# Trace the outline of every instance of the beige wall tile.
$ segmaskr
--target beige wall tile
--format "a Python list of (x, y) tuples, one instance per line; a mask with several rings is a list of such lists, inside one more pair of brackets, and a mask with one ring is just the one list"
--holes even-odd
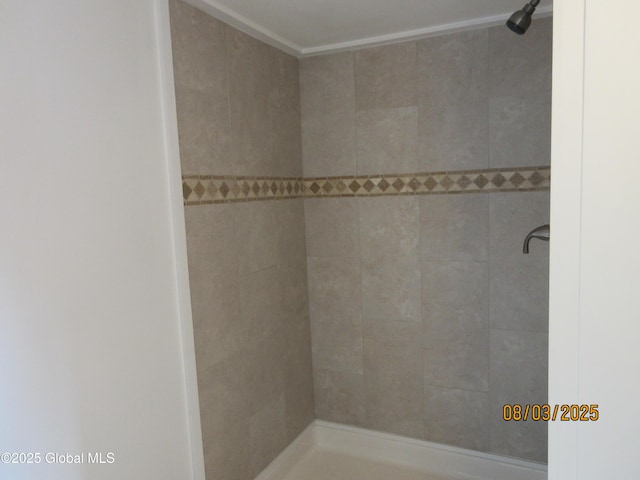
[(303, 169), (305, 177), (347, 175), (356, 175), (356, 142), (355, 111), (337, 111), (335, 112), (302, 116), (302, 137), (303, 159)]
[(426, 196), (419, 199), (421, 232), (421, 255), (424, 260), (445, 261), (488, 261), (489, 223), (489, 195), (470, 195)]
[(232, 144), (232, 153), (236, 168), (235, 174), (248, 175), (267, 175), (272, 171), (271, 122), (269, 102), (269, 95), (271, 90), (269, 78), (269, 47), (255, 39), (227, 25), (225, 31), (227, 62), (227, 72), (229, 84), (229, 102)]
[(270, 114), (271, 127), (272, 159), (271, 164), (273, 169), (267, 173), (272, 176), (302, 176), (302, 148), (300, 115), (297, 111), (289, 110), (283, 110), (272, 108)]
[(428, 103), (438, 97), (443, 97), (452, 104), (460, 104), (462, 100), (466, 100), (476, 97), (486, 97), (488, 92), (488, 29), (483, 29), (437, 36), (423, 39), (417, 42), (418, 67), (420, 87), (419, 91), (421, 99)]
[(353, 63), (353, 54), (348, 52), (303, 59), (300, 64), (301, 117), (304, 172), (305, 176), (354, 175), (356, 171), (355, 157), (356, 153), (355, 118), (355, 91)]
[(425, 348), (423, 354), (425, 383), (429, 385), (488, 392), (489, 388), (489, 351), (488, 332), (486, 331), (465, 344), (445, 344), (433, 345)]
[(413, 106), (417, 105), (418, 90), (417, 59), (417, 46), (415, 41), (364, 49), (355, 52), (355, 68), (356, 106), (358, 111), (379, 108), (391, 108)]
[(444, 98), (437, 97), (420, 106), (419, 125), (419, 165), (420, 171), (441, 171), (482, 169), (489, 167), (488, 113), (487, 102), (485, 98), (475, 98), (459, 105), (452, 105)]
[(359, 270), (358, 261), (341, 258), (322, 258), (308, 257), (309, 297), (314, 368), (318, 369), (356, 373), (363, 373), (362, 347), (362, 329)]
[(285, 391), (286, 407), (286, 418), (287, 444), (296, 439), (310, 424), (315, 418), (315, 409), (313, 383), (313, 378), (311, 373), (302, 382), (288, 386)]
[[(296, 200), (190, 207), (186, 209), (188, 248), (200, 400), (207, 479), (250, 480), (288, 444), (313, 418), (314, 412), (303, 202)], [(299, 77), (297, 60), (221, 23), (182, 2), (171, 1), (171, 9), (182, 169), (185, 174), (299, 176), (302, 171)]]
[(359, 250), (359, 228), (357, 199), (347, 198), (336, 198), (332, 199), (308, 199), (304, 200), (307, 252), (310, 257), (337, 257), (358, 258)]
[(520, 192), (516, 193), (496, 193), (489, 196), (490, 218), (491, 229), (490, 234), (490, 255), (497, 258), (506, 255), (512, 255), (523, 259), (534, 258), (542, 264), (548, 255), (548, 243), (540, 240), (532, 240), (530, 244), (530, 253), (528, 257), (522, 254), (523, 242), (527, 234), (534, 228), (549, 222), (549, 213), (550, 205), (548, 192)]
[(389, 173), (413, 173), (419, 171), (417, 151), (418, 131), (418, 116), (416, 107), (404, 107), (392, 109), (380, 109), (361, 111), (356, 114), (357, 142), (357, 175), (369, 175)]
[(414, 197), (375, 197), (373, 198), (360, 198), (358, 202), (360, 226), (361, 255), (363, 259), (371, 260), (383, 256), (404, 256), (418, 258), (420, 233), (418, 200)]
[(250, 456), (249, 431), (249, 419), (247, 418), (222, 430), (211, 429), (203, 419), (202, 424), (203, 445), (205, 466), (205, 473), (207, 480), (227, 480), (231, 478), (239, 480), (250, 480), (254, 478), (251, 471), (251, 464), (247, 460)]
[(523, 192), (510, 194), (502, 193), (490, 195), (490, 299), (490, 324), (492, 328), (502, 328), (541, 332), (548, 331), (548, 261), (549, 243), (534, 239), (530, 242), (530, 255), (522, 255), (522, 246), (525, 236), (534, 228), (549, 222), (549, 195), (545, 192)]
[(364, 388), (364, 374), (358, 374), (318, 369), (314, 369), (313, 376), (316, 413), (317, 419), (357, 426), (367, 426), (366, 419)]
[(311, 354), (311, 339), (309, 318), (307, 317), (296, 326), (291, 326), (287, 328), (284, 335), (287, 340), (285, 344), (287, 350), (285, 354), (285, 395), (286, 417), (287, 437), (289, 442), (296, 438), (310, 423), (315, 416)]
[(492, 388), (491, 396), (494, 408), (497, 404), (512, 403), (528, 404), (535, 403), (542, 404), (547, 403), (548, 335), (544, 333), (522, 332), (511, 330), (492, 329), (490, 339), (491, 357), (490, 361)]
[(488, 164), (488, 113), (487, 106), (488, 84), (488, 31), (484, 29), (424, 39), (418, 42), (419, 100), (420, 169), (428, 171), (456, 170), (486, 168)]
[(547, 380), (548, 374), (548, 335), (540, 333), (520, 332), (505, 330), (491, 330), (491, 389), (489, 414), (491, 418), (491, 451), (497, 453), (544, 462), (547, 460), (547, 422), (524, 421), (520, 422), (504, 422), (502, 418), (504, 404), (548, 404)]
[[(233, 478), (249, 480), (253, 478), (249, 466), (249, 417), (247, 413), (248, 403), (245, 364), (241, 353), (206, 369), (198, 368), (198, 384), (206, 477), (222, 480)], [(224, 437), (224, 442), (219, 441)]]
[[(203, 206), (189, 209), (185, 213), (187, 229), (187, 238), (191, 300), (197, 361), (199, 368), (206, 368), (228, 357), (242, 348), (246, 337), (247, 326), (240, 314), (240, 301), (237, 289), (237, 252), (235, 246), (235, 233), (232, 222), (233, 215), (231, 207), (216, 208), (212, 206)], [(232, 228), (226, 227), (230, 222)]]
[(238, 253), (239, 273), (243, 275), (276, 266), (278, 257), (278, 233), (275, 221), (275, 213), (276, 209), (275, 202), (252, 202), (248, 203), (241, 203), (234, 205), (234, 216)]
[(418, 207), (416, 198), (399, 197), (397, 198), (377, 198), (359, 199), (361, 264), (363, 314), (365, 318), (415, 320), (420, 319), (420, 267), (417, 261), (419, 240)]
[(483, 262), (455, 262), (449, 263), (423, 262), (422, 278), (423, 286), (422, 304), (423, 310), (424, 377), (426, 385), (487, 392), (489, 390), (488, 295), (488, 265)]
[(233, 170), (232, 174), (254, 176), (267, 176), (274, 171), (275, 167), (271, 131), (271, 112), (268, 106), (268, 102), (265, 97), (260, 96), (253, 101), (235, 100), (231, 99), (229, 107), (230, 112), (231, 150), (231, 157), (233, 161)]
[(252, 416), (268, 403), (278, 398), (285, 390), (285, 347), (281, 337), (277, 338), (262, 338), (261, 334), (249, 340), (248, 347), (244, 352), (246, 367), (246, 375), (245, 380), (248, 386), (247, 392), (248, 408), (245, 412)]
[(226, 282), (214, 284), (211, 288), (204, 288), (196, 282), (191, 281), (190, 285), (196, 359), (198, 365), (204, 368), (211, 366), (242, 350), (246, 343), (249, 325), (245, 318), (240, 314), (240, 302), (237, 283)]
[(368, 373), (365, 378), (367, 418), (367, 428), (419, 439), (423, 438), (423, 430), (421, 421), (423, 397), (422, 390), (422, 382), (417, 378), (402, 374), (386, 377)]
[(362, 298), (362, 312), (364, 317), (379, 319), (392, 318), (402, 320), (417, 320), (421, 317), (420, 284), (420, 264), (416, 258), (407, 256), (389, 257), (361, 258)]
[(280, 312), (282, 316), (282, 324), (285, 329), (293, 326), (297, 326), (303, 322), (309, 323), (309, 306), (307, 265), (306, 258), (296, 258), (289, 261), (278, 266), (280, 293)]
[(409, 321), (367, 318), (365, 322), (364, 340), (365, 394), (368, 427), (416, 438), (422, 438), (422, 428), (421, 417), (423, 397), (422, 366), (420, 360), (421, 338), (421, 327), (419, 321)]
[(421, 340), (421, 328), (420, 321), (410, 321), (395, 319), (379, 319), (365, 318), (364, 323), (364, 344), (365, 378), (370, 374), (384, 378), (405, 374), (412, 378), (421, 376), (422, 369), (420, 360)]
[(490, 166), (494, 168), (517, 167), (539, 165), (549, 165), (551, 152), (551, 92), (544, 92), (515, 97), (496, 97), (491, 99), (489, 103), (490, 149)]
[(270, 92), (269, 98), (271, 107), (300, 114), (300, 90), (299, 67), (298, 59), (273, 47), (269, 47), (269, 66)]
[(355, 112), (355, 89), (353, 52), (345, 52), (302, 59), (300, 63), (300, 75), (301, 109), (303, 120), (312, 117), (322, 114), (331, 114), (341, 112)]
[(490, 447), (489, 399), (487, 392), (478, 392), (467, 390), (453, 389), (430, 386), (425, 386), (425, 440), (480, 451), (488, 451)]
[(241, 314), (249, 330), (249, 334), (244, 342), (253, 342), (254, 340), (273, 339), (281, 340), (282, 332), (282, 317), (280, 296), (281, 291), (279, 271), (276, 267), (272, 267), (242, 276), (239, 281), (239, 295), (241, 302)]
[(169, 1), (173, 57), (174, 79), (176, 86), (183, 88), (204, 91), (219, 96), (227, 96), (227, 87), (225, 63), (224, 30), (224, 23), (182, 1), (176, 0)]
[(205, 91), (201, 91), (177, 85), (176, 90), (176, 98), (178, 129), (181, 160), (181, 167), (183, 175), (205, 175), (226, 170), (232, 168), (230, 160), (231, 144), (228, 104), (227, 96)]
[[(547, 463), (547, 458), (548, 449), (547, 445), (548, 429), (548, 424), (545, 422), (534, 422), (530, 421), (524, 422), (506, 422), (501, 418), (502, 414), (502, 405), (501, 405), (490, 410), (492, 417), (490, 420), (491, 434), (491, 444), (490, 453), (529, 460), (543, 463)], [(499, 412), (497, 417), (495, 412)]]
[[(508, 256), (492, 258), (490, 265), (491, 272), (490, 281), (490, 324), (492, 328), (503, 328), (537, 332), (548, 332), (548, 279), (549, 271), (548, 260), (544, 258), (527, 257), (523, 256)], [(548, 245), (541, 246), (548, 252)]]
[(273, 202), (276, 209), (275, 221), (278, 226), (278, 259), (277, 263), (280, 275), (281, 297), (281, 306), (283, 318), (283, 324), (285, 329), (292, 325), (296, 326), (301, 322), (309, 323), (309, 305), (307, 279), (307, 271), (303, 200), (285, 200)]
[(307, 248), (305, 240), (305, 215), (303, 199), (290, 199), (288, 200), (277, 200), (270, 202), (277, 228), (278, 252), (278, 263), (288, 265), (290, 261), (296, 264), (300, 260), (304, 261), (306, 257)]
[(311, 371), (312, 367), (311, 356), (311, 327), (307, 317), (296, 325), (292, 325), (285, 329), (283, 333), (285, 349), (285, 380), (287, 388), (294, 388), (306, 382), (311, 379)]
[(489, 276), (487, 263), (483, 262), (422, 262), (422, 315), (424, 327), (423, 347), (427, 348), (442, 345), (451, 346), (471, 343), (479, 335), (486, 335), (489, 327), (488, 316), (489, 305), (488, 284)]
[(490, 95), (495, 96), (520, 95), (536, 92), (547, 92), (551, 90), (552, 29), (553, 22), (552, 18), (536, 18), (535, 23), (535, 28), (531, 28), (526, 35), (521, 36), (515, 35), (509, 30), (500, 25), (489, 29), (489, 73)]
[(198, 367), (198, 385), (202, 419), (203, 425), (220, 430), (227, 426), (238, 423), (246, 418), (250, 400), (247, 394), (249, 386), (246, 382), (247, 371), (246, 367), (247, 363), (245, 359), (244, 352), (240, 352), (212, 366), (205, 368)]
[(284, 393), (276, 399), (267, 404), (252, 416), (249, 421), (250, 427), (250, 459), (252, 476), (256, 477), (287, 445), (285, 401)]
[(211, 205), (204, 205), (185, 209), (185, 217), (190, 281), (192, 286), (207, 288), (211, 288), (215, 285), (228, 281), (233, 284), (238, 280), (238, 265), (239, 261), (235, 230), (233, 221), (235, 217), (234, 206), (228, 205), (215, 206)]

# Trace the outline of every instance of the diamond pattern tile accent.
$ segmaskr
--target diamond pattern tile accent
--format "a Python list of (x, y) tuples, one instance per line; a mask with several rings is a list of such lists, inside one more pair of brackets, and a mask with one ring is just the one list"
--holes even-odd
[(536, 186), (541, 184), (545, 179), (542, 175), (536, 171), (534, 171), (532, 175), (528, 178), (532, 184)]
[(449, 176), (445, 176), (439, 183), (443, 186), (445, 190), (449, 190), (454, 184), (454, 182)]
[(500, 188), (506, 181), (505, 177), (502, 174), (498, 173), (499, 174), (495, 175), (491, 181), (496, 187)]
[(371, 192), (376, 186), (371, 180), (367, 179), (364, 183), (363, 185), (362, 185), (366, 192), (371, 193)]
[(183, 181), (183, 197), (186, 201), (187, 200), (193, 191), (193, 190), (188, 184), (186, 181)]
[(402, 189), (405, 185), (404, 181), (402, 179), (398, 178), (392, 184), (392, 185), (398, 192), (402, 190)]
[(385, 175), (361, 177), (325, 177), (319, 178), (281, 177), (188, 176), (183, 177), (183, 196), (185, 205), (191, 205), (294, 198), (378, 196), (445, 194), (463, 193), (467, 194), (484, 192), (546, 190), (550, 189), (550, 166), (503, 169), (491, 169), (471, 171), (421, 173), (398, 175)]
[(472, 183), (466, 175), (462, 175), (458, 180), (457, 183), (460, 187), (463, 190), (467, 189), (468, 186)]
[(438, 184), (438, 182), (431, 176), (429, 176), (427, 180), (424, 183), (424, 184), (427, 188), (430, 191), (434, 190), (434, 189)]
[(483, 174), (477, 176), (475, 180), (473, 180), (473, 183), (479, 187), (481, 189), (483, 189), (489, 182), (489, 181)]
[(518, 186), (525, 182), (525, 178), (518, 172), (516, 172), (510, 177), (509, 181), (515, 185)]
[(205, 187), (203, 186), (201, 182), (198, 182), (195, 187), (194, 190), (195, 194), (199, 197), (197, 198), (201, 198), (206, 191)]

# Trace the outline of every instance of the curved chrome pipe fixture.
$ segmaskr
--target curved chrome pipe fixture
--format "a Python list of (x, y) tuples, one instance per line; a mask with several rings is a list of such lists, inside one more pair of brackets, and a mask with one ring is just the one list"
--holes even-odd
[(523, 7), (524, 8), (513, 13), (506, 23), (506, 26), (518, 35), (522, 35), (526, 32), (530, 25), (532, 20), (532, 16), (537, 6), (540, 2), (540, 0), (532, 0)]
[(524, 254), (529, 254), (529, 243), (532, 238), (539, 239), (545, 241), (549, 241), (550, 237), (550, 225), (548, 224), (536, 228), (529, 233), (524, 240), (523, 251)]

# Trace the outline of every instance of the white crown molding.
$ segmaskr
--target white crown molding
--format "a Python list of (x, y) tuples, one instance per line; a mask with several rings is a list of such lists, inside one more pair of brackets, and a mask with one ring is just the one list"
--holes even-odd
[[(184, 0), (188, 3), (198, 8), (245, 33), (287, 53), (301, 58), (396, 43), (469, 30), (499, 25), (505, 22), (512, 12), (435, 26), (390, 34), (364, 38), (350, 41), (304, 48), (286, 39), (214, 0)], [(553, 6), (537, 7), (536, 17), (546, 17), (552, 14)]]
[[(504, 14), (474, 19), (401, 32), (356, 40), (307, 48), (303, 48), (298, 54), (300, 58), (344, 51), (360, 49), (383, 45), (403, 42), (453, 33), (500, 25), (504, 24), (509, 17), (514, 12), (509, 12)], [(537, 18), (547, 17), (552, 15), (552, 6), (537, 8), (536, 13)]]
[(254, 22), (223, 5), (214, 0), (185, 0), (186, 2), (199, 9), (251, 36), (285, 52), (298, 57), (302, 57), (303, 48)]

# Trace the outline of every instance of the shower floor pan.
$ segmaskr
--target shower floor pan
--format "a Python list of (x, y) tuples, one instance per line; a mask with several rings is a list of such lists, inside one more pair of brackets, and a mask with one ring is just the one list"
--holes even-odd
[(255, 480), (547, 480), (547, 470), (545, 465), (427, 442), (316, 420), (279, 456), (258, 476)]

